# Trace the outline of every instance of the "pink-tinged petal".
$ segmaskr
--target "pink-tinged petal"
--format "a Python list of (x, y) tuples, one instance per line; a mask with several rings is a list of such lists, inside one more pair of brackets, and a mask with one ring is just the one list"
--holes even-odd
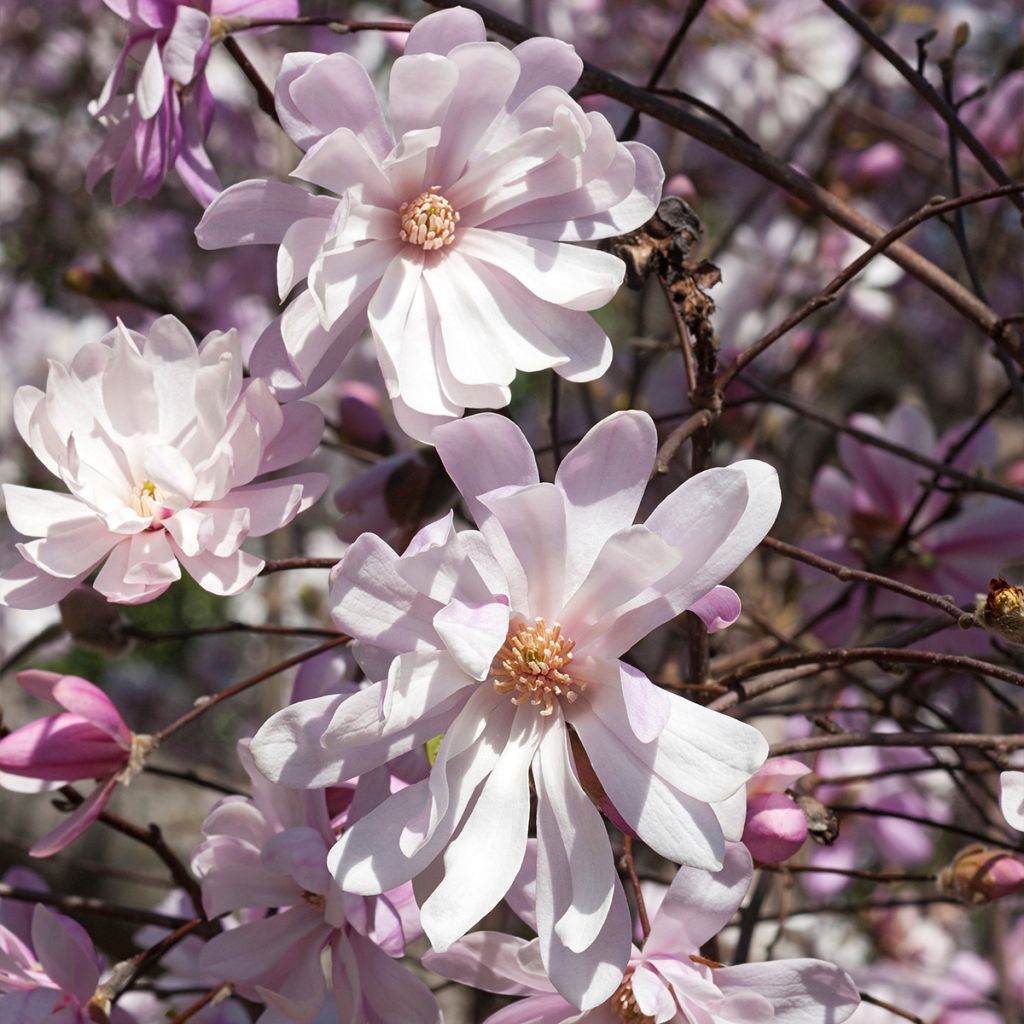
[[(545, 849), (553, 844), (563, 851), (557, 859), (569, 867), (568, 877), (544, 878), (545, 888), (549, 884), (556, 897), (553, 914), (555, 935), (570, 951), (578, 953), (588, 948), (598, 937), (609, 913), (617, 880), (611, 849), (601, 816), (584, 792), (571, 766), (572, 757), (565, 729), (559, 723), (545, 731), (533, 769), (538, 802), (538, 846)], [(548, 870), (552, 864), (551, 856), (543, 856), (538, 863)]]
[(480, 14), (465, 8), (458, 8), (432, 13), (419, 20), (408, 35), (404, 53), (409, 54), (431, 53), (446, 54), (461, 44), (485, 41), (486, 31)]
[(309, 275), (310, 295), (316, 303), (321, 324), (325, 329), (333, 326), (356, 301), (379, 282), (394, 259), (402, 253), (405, 244), (397, 239), (383, 241), (367, 241), (351, 246), (323, 251), (312, 265)]
[[(507, 552), (494, 551), (508, 577), (512, 607), (530, 619), (541, 618), (552, 624), (558, 620), (565, 594), (566, 522), (565, 500), (561, 491), (553, 484), (540, 483), (514, 489), (506, 488), (483, 495), (479, 499), (493, 517), (484, 523), (485, 533), (500, 530), (507, 544)], [(489, 537), (493, 550), (495, 541)]]
[(150, 44), (145, 56), (140, 58), (141, 69), (136, 80), (134, 98), (134, 103), (141, 118), (148, 121), (154, 118), (164, 104), (167, 94), (167, 85), (158, 44), (154, 39)]
[(697, 952), (703, 944), (727, 925), (746, 895), (754, 869), (747, 848), (738, 842), (727, 846), (722, 869), (711, 874), (689, 867), (680, 867), (651, 924), (651, 932), (644, 944), (644, 956), (660, 954), (681, 958), (690, 952)]
[[(580, 1019), (580, 1011), (558, 995), (544, 995), (522, 1000), (497, 1011), (488, 1018), (488, 1024), (567, 1024)], [(615, 1019), (595, 1018), (592, 1013), (586, 1020), (593, 1020), (593, 1024), (617, 1024)]]
[[(154, 531), (134, 535), (127, 543), (128, 551), (128, 566), (123, 576), (124, 582), (129, 585), (140, 585), (146, 587), (163, 588), (180, 579), (181, 572), (166, 531)], [(97, 589), (101, 589), (99, 576), (96, 581)]]
[[(529, 706), (518, 709), (512, 732), (494, 768), (484, 783), (478, 798), (455, 838), (449, 843), (443, 855), (444, 877), (421, 906), (421, 923), (434, 948), (442, 952), (496, 905), (509, 889), (521, 866), (525, 852), (530, 810), (529, 770), (540, 739), (538, 716)], [(479, 870), (486, 863), (487, 871)]]
[(82, 527), (97, 521), (96, 513), (75, 496), (68, 494), (48, 491), (11, 484), (3, 484), (3, 491), (6, 514), (13, 528), (23, 535), (41, 537), (56, 528)]
[(383, 159), (393, 147), (392, 136), (384, 120), (375, 89), (365, 68), (349, 54), (340, 53), (327, 55), (295, 53), (286, 55), (276, 87), (276, 100), (283, 127), (296, 144), (306, 150), (317, 140), (342, 127), (349, 129), (362, 140), (378, 159)]
[[(574, 709), (571, 718), (603, 787), (617, 810), (640, 838), (657, 852), (675, 862), (691, 864), (706, 870), (717, 870), (721, 865), (725, 847), (719, 823), (711, 808), (705, 803), (682, 792), (654, 772), (653, 765), (656, 753), (638, 746), (631, 734), (619, 734), (609, 729), (581, 700)], [(691, 783), (681, 772), (673, 771), (668, 777)]]
[[(298, 902), (301, 892), (292, 878), (272, 873), (261, 863), (259, 849), (234, 836), (218, 835), (196, 848), (190, 865), (201, 881), (204, 908), (211, 918), (225, 913), (245, 909), (286, 908)], [(324, 860), (327, 853), (320, 844)]]
[(764, 963), (738, 965), (715, 971), (715, 981), (725, 994), (747, 989), (758, 993), (768, 1000), (774, 1009), (773, 1024), (840, 1024), (850, 1018), (861, 1003), (857, 988), (847, 973), (835, 966), (819, 960), (801, 958)]
[(270, 717), (261, 727), (251, 742), (251, 752), (257, 766), (272, 782), (294, 788), (318, 788), (343, 782), (346, 777), (335, 769), (333, 755), (323, 749), (319, 741), (332, 718), (345, 699), (342, 695), (327, 695), (290, 705)]
[(742, 609), (739, 597), (731, 588), (719, 585), (691, 604), (688, 610), (698, 616), (711, 634), (732, 625), (739, 617)]
[(117, 771), (127, 762), (127, 751), (108, 734), (76, 715), (66, 713), (36, 720), (11, 732), (0, 741), (0, 770), (15, 775), (62, 782), (102, 777)]
[[(389, 112), (395, 136), (400, 145), (406, 133), (431, 129), (443, 122), (458, 83), (459, 71), (454, 62), (436, 53), (405, 54), (393, 63), (389, 81)], [(415, 198), (416, 193), (412, 192), (404, 198), (411, 200)]]
[(441, 830), (409, 858), (400, 849), (399, 838), (408, 821), (415, 816), (428, 797), (427, 779), (400, 790), (344, 832), (328, 856), (328, 865), (337, 883), (343, 890), (360, 895), (377, 895), (406, 883), (426, 868), (442, 849), (450, 836), (450, 830)]
[(318, 894), (325, 894), (330, 884), (330, 875), (326, 866), (327, 847), (323, 837), (315, 828), (306, 826), (292, 828), (275, 834), (262, 849), (260, 856), (261, 862), (269, 871), (290, 877), (301, 890)]
[(528, 944), (527, 940), (493, 931), (478, 931), (467, 935), (451, 945), (444, 954), (429, 950), (421, 959), (427, 969), (468, 986), (503, 995), (528, 996), (538, 992), (552, 992), (553, 988), (545, 973), (526, 970), (519, 956)]
[(459, 229), (456, 245), (463, 256), (495, 266), (511, 274), (526, 288), (540, 299), (577, 311), (596, 309), (610, 301), (620, 287), (625, 271), (622, 261), (608, 253), (545, 240), (523, 238), (506, 233), (474, 228)]
[(230, 556), (218, 557), (207, 551), (195, 556), (188, 556), (179, 551), (177, 555), (182, 566), (204, 589), (218, 596), (232, 596), (245, 590), (251, 585), (265, 564), (263, 560), (244, 551), (239, 550)]
[(640, 964), (633, 973), (631, 980), (631, 987), (639, 1010), (646, 1016), (660, 1022), (670, 1021), (675, 1016), (677, 1007), (670, 984), (647, 964)]
[(433, 616), (440, 610), (440, 604), (421, 594), (403, 579), (398, 570), (398, 556), (380, 537), (365, 533), (350, 546), (345, 555), (332, 572), (330, 596), (333, 620), (338, 628), (367, 643), (397, 652), (423, 650), (436, 646), (436, 635), (432, 623)]
[(40, 858), (50, 856), (65, 848), (79, 836), (99, 817), (118, 784), (117, 776), (113, 776), (94, 789), (90, 795), (53, 830), (33, 845), (29, 852), (31, 856)]
[(646, 413), (635, 411), (615, 413), (601, 421), (566, 455), (558, 469), (555, 482), (566, 497), (567, 536), (570, 546), (567, 575), (567, 592), (572, 593), (589, 571), (605, 542), (617, 531), (632, 524), (653, 468), (657, 445), (657, 434), (653, 422)]
[(300, 401), (286, 403), (281, 409), (283, 420), (281, 428), (264, 450), (258, 469), (258, 475), (272, 472), (304, 460), (316, 450), (322, 437), (324, 420), (322, 411), (313, 403)]
[(184, 86), (190, 84), (200, 70), (200, 56), (206, 47), (209, 39), (210, 27), (210, 19), (207, 14), (194, 8), (179, 6), (176, 11), (174, 23), (170, 34), (163, 48), (163, 63), (166, 73), (180, 85)]
[(512, 50), (520, 65), (520, 75), (515, 89), (507, 101), (507, 110), (513, 110), (529, 95), (541, 88), (552, 85), (569, 92), (577, 82), (583, 70), (583, 61), (569, 43), (546, 36), (536, 36), (521, 43)]
[(70, 579), (80, 577), (96, 565), (122, 539), (117, 535), (111, 533), (100, 519), (95, 518), (90, 521), (57, 525), (37, 540), (16, 546), (26, 560), (45, 572), (63, 579)]
[(1000, 806), (1006, 821), (1015, 829), (1024, 832), (1024, 772), (1018, 771), (1006, 771), (1000, 774)]
[(277, 281), (279, 298), (283, 303), (296, 284), (306, 278), (325, 245), (330, 229), (331, 222), (318, 218), (307, 218), (294, 221), (286, 232), (277, 253)]
[(131, 734), (116, 708), (103, 691), (93, 684), (79, 677), (33, 670), (18, 673), (16, 680), (22, 688), (40, 698), (57, 704), (94, 725), (127, 749), (131, 742)]
[[(371, 941), (353, 930), (348, 930), (343, 941), (347, 940), (354, 952), (357, 961), (364, 1002), (375, 1020), (401, 1022), (405, 1024), (441, 1024), (441, 1011), (433, 994), (421, 980), (389, 956)], [(341, 980), (335, 968), (334, 985), (336, 993), (341, 986), (347, 987), (347, 978)]]
[[(590, 707), (608, 730), (617, 730), (619, 743), (628, 748), (638, 760), (648, 762), (655, 771), (678, 789), (699, 800), (711, 802), (725, 799), (741, 788), (764, 762), (768, 752), (768, 743), (756, 728), (677, 695), (664, 692), (669, 702), (669, 714), (662, 731), (652, 740), (646, 743), (620, 727), (629, 716), (629, 709), (624, 707), (625, 687), (620, 686), (621, 674), (615, 670), (620, 663), (588, 661), (586, 670), (579, 669), (582, 679), (592, 674), (601, 685), (584, 693)], [(603, 666), (605, 676), (598, 675)]]
[(439, 428), (434, 432), (433, 441), (446, 470), (465, 500), (478, 527), (490, 516), (490, 512), (478, 499), (480, 495), (505, 486), (525, 487), (539, 482), (536, 460), (529, 443), (517, 425), (509, 418), (491, 413), (481, 413)]
[(790, 787), (794, 782), (810, 773), (811, 769), (797, 759), (785, 757), (775, 757), (767, 760), (751, 779), (747, 788), (749, 794), (764, 792), (781, 792)]
[(291, 225), (299, 219), (317, 218), (329, 222), (336, 210), (339, 200), (328, 196), (315, 196), (296, 186), (265, 180), (248, 180), (229, 187), (207, 208), (196, 230), (197, 241), (203, 249), (218, 249), (237, 245), (281, 243)]
[(53, 577), (26, 561), (19, 561), (0, 572), (0, 607), (4, 606), (21, 609), (34, 610), (54, 606), (76, 587), (85, 577), (88, 571), (70, 579)]
[(97, 954), (87, 933), (78, 923), (41, 905), (37, 905), (33, 913), (32, 926), (32, 945), (46, 975), (60, 990), (73, 997), (84, 1007), (93, 996), (100, 977)]
[(249, 514), (248, 536), (256, 537), (263, 536), (286, 525), (298, 514), (312, 506), (322, 495), (328, 483), (327, 475), (320, 473), (309, 473), (301, 475), (259, 483), (232, 489), (224, 498), (204, 504), (204, 508), (231, 510), (247, 510)]
[(671, 694), (656, 686), (639, 670), (622, 662), (618, 663), (623, 699), (630, 728), (637, 739), (644, 743), (656, 740), (668, 725), (672, 710)]
[(454, 599), (436, 614), (433, 620), (434, 627), (452, 657), (462, 670), (476, 680), (484, 680), (490, 672), (493, 660), (504, 642), (508, 631), (509, 617), (509, 608), (507, 604), (494, 602), (482, 605), (468, 604)]

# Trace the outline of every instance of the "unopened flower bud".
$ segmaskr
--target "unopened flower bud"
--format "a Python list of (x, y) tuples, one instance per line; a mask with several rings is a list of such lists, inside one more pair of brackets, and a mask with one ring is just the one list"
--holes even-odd
[(999, 577), (990, 580), (988, 594), (984, 599), (979, 595), (977, 614), (985, 627), (1002, 638), (1018, 644), (1024, 644), (1024, 590)]
[(994, 850), (978, 845), (972, 845), (959, 853), (950, 865), (939, 874), (938, 882), (941, 892), (953, 895), (967, 903), (982, 904), (1024, 891), (1024, 861), (1008, 852)]
[(746, 822), (741, 840), (758, 864), (777, 864), (789, 858), (799, 850), (806, 840), (808, 833), (807, 819), (802, 809), (786, 793), (766, 792), (753, 795), (748, 801)]

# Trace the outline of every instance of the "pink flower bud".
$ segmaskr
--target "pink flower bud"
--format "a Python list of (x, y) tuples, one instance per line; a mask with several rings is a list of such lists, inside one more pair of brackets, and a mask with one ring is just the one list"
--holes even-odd
[(1024, 861), (1012, 854), (975, 845), (965, 848), (939, 876), (939, 886), (942, 891), (953, 894), (967, 903), (982, 904), (1024, 891)]
[(806, 817), (800, 807), (786, 794), (778, 792), (761, 792), (748, 799), (747, 817), (742, 840), (758, 864), (775, 864), (784, 861), (797, 852), (806, 840), (808, 832)]
[(348, 381), (338, 388), (338, 410), (341, 429), (346, 438), (354, 443), (373, 450), (378, 450), (387, 441), (387, 433), (385, 424), (379, 409), (381, 398), (379, 391), (368, 384), (357, 381)]

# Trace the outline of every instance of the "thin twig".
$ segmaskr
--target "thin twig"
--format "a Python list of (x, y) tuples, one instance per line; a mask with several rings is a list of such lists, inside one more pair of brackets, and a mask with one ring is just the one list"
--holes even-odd
[(175, 929), (187, 923), (188, 919), (149, 910), (110, 903), (98, 898), (60, 894), (17, 887), (0, 882), (0, 898), (47, 905), (70, 914), (86, 913), (112, 918), (140, 925), (153, 925), (166, 928)]

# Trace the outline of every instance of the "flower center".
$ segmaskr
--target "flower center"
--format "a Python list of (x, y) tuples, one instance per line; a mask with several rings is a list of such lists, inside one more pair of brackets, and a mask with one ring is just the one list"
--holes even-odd
[(303, 901), (316, 910), (320, 912), (324, 910), (326, 903), (324, 895), (314, 893), (310, 891), (304, 891), (302, 894)]
[(413, 200), (403, 203), (399, 209), (401, 220), (400, 239), (429, 251), (439, 249), (453, 242), (455, 235), (455, 225), (460, 219), (460, 214), (454, 210), (449, 201), (440, 194), (440, 186), (433, 186)]
[(136, 485), (132, 493), (132, 508), (142, 517), (152, 517), (156, 508), (164, 502), (166, 498), (165, 492), (153, 482), (147, 479)]
[(632, 971), (623, 980), (611, 998), (611, 1007), (620, 1019), (627, 1024), (654, 1024), (655, 1018), (642, 1013), (638, 1006), (631, 985)]
[(572, 661), (575, 642), (563, 636), (558, 622), (548, 628), (543, 618), (538, 618), (533, 625), (523, 625), (510, 630), (505, 643), (496, 656), (493, 667), (494, 688), (498, 694), (512, 694), (512, 703), (519, 706), (528, 700), (531, 705), (543, 707), (539, 714), (546, 716), (553, 714), (556, 697), (564, 697), (567, 702), (573, 703), (585, 686), (585, 682), (574, 679), (565, 671)]

